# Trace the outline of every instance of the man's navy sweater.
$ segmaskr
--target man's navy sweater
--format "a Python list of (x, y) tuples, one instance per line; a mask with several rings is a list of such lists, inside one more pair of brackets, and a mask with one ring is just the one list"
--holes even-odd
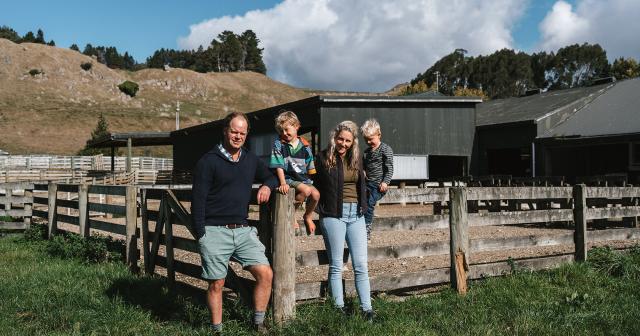
[(192, 210), (193, 221), (197, 234), (201, 237), (205, 232), (204, 227), (208, 225), (217, 226), (231, 224), (247, 224), (248, 208), (252, 192), (252, 185), (255, 180), (262, 183), (272, 190), (277, 186), (277, 178), (272, 174), (267, 165), (254, 154), (242, 148), (239, 162), (233, 162), (226, 158), (217, 146), (207, 153), (198, 161), (193, 177)]

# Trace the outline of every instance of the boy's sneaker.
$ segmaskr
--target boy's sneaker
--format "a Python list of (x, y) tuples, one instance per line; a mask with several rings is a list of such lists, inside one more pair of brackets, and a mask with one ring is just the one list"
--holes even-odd
[(260, 335), (267, 335), (268, 333), (268, 329), (264, 322), (259, 324), (253, 324), (253, 329)]
[(375, 318), (375, 314), (373, 310), (367, 310), (369, 311), (364, 311), (362, 312), (364, 320), (370, 323), (373, 323)]

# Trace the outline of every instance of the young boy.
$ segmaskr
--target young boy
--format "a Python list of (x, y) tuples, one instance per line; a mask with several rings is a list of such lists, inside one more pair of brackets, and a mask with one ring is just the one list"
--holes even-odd
[(369, 119), (362, 125), (361, 130), (368, 147), (364, 152), (364, 168), (366, 173), (368, 194), (368, 207), (365, 213), (365, 221), (367, 233), (367, 239), (371, 241), (371, 231), (374, 214), (374, 208), (377, 202), (386, 194), (393, 175), (393, 152), (390, 146), (381, 141), (381, 132), (379, 123), (374, 119)]
[[(296, 189), (296, 208), (307, 199), (307, 205), (303, 218), (309, 234), (315, 233), (315, 224), (312, 219), (312, 215), (318, 203), (320, 196), (319, 191), (311, 184), (313, 183), (309, 176), (316, 173), (312, 151), (307, 141), (297, 135), (300, 123), (296, 115), (291, 111), (283, 111), (275, 118), (275, 127), (281, 138), (275, 140), (269, 164), (270, 168), (275, 168), (280, 185), (277, 190), (284, 194), (288, 193), (290, 187)], [(298, 224), (294, 219), (294, 227), (298, 230)]]

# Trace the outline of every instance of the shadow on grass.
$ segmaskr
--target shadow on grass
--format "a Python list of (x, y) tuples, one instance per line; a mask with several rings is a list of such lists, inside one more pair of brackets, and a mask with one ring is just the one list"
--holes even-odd
[[(174, 291), (170, 291), (166, 284), (165, 279), (158, 277), (146, 277), (116, 279), (106, 291), (106, 295), (112, 300), (131, 305), (149, 312), (153, 318), (162, 321), (174, 321), (187, 324), (193, 327), (201, 327), (208, 324), (211, 319), (206, 305), (205, 290), (182, 283), (176, 283)], [(225, 320), (234, 320), (247, 321), (250, 316), (250, 312), (242, 302), (228, 294), (223, 294), (223, 311)]]

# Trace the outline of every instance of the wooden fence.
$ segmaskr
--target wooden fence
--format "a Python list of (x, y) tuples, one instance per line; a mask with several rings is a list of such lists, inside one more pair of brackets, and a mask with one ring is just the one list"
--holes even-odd
[[(442, 255), (450, 258), (450, 267), (395, 274), (370, 274), (372, 291), (379, 292), (418, 288), (438, 284), (451, 283), (461, 294), (465, 292), (468, 279), (475, 279), (508, 273), (514, 265), (510, 262), (473, 263), (474, 254), (489, 251), (546, 246), (569, 245), (574, 247), (575, 253), (516, 260), (516, 265), (535, 270), (552, 267), (575, 260), (581, 261), (587, 259), (587, 244), (619, 240), (627, 241), (640, 239), (637, 217), (640, 213), (640, 188), (626, 187), (588, 187), (579, 185), (572, 187), (471, 187), (395, 189), (389, 192), (381, 203), (433, 203), (437, 213), (426, 216), (410, 216), (376, 219), (376, 230), (397, 231), (427, 229), (449, 229), (449, 240), (424, 242), (394, 246), (369, 247), (369, 261)], [(184, 189), (163, 189), (129, 186), (57, 185), (52, 183), (48, 185), (35, 185), (36, 190), (48, 191), (48, 198), (34, 196), (34, 204), (47, 205), (51, 211), (33, 210), (33, 214), (48, 219), (50, 235), (56, 234), (58, 221), (78, 225), (80, 234), (87, 236), (90, 228), (124, 235), (127, 248), (126, 260), (131, 270), (136, 270), (141, 256), (144, 272), (155, 273), (159, 266), (166, 269), (167, 279), (171, 285), (176, 279), (176, 273), (199, 278), (202, 271), (197, 263), (176, 256), (186, 254), (197, 255), (198, 249), (188, 208), (191, 195), (189, 185)], [(274, 270), (273, 311), (277, 321), (283, 321), (295, 315), (295, 301), (320, 297), (326, 294), (327, 281), (295, 283), (296, 267), (304, 266), (319, 267), (328, 263), (326, 250), (295, 251), (296, 240), (291, 222), (293, 214), (293, 194), (285, 195), (274, 193), (270, 204), (259, 206), (259, 218), (250, 222), (258, 228), (260, 238), (265, 245)], [(507, 237), (474, 238), (469, 235), (469, 227), (496, 225), (513, 225), (551, 222), (568, 222), (574, 231), (553, 234)], [(252, 280), (242, 276), (230, 267), (226, 285), (245, 297), (250, 297)], [(625, 228), (596, 229), (587, 225), (587, 221), (596, 221), (609, 218), (624, 218)], [(89, 218), (90, 211), (109, 212), (126, 218), (123, 225)], [(88, 201), (93, 194), (106, 194), (120, 197), (118, 204), (101, 204)], [(78, 216), (61, 215), (57, 211), (58, 206), (78, 209)], [(76, 192), (78, 201), (58, 199), (58, 192)], [(355, 293), (353, 281), (346, 281), (344, 291), (351, 295)], [(141, 238), (142, 256), (138, 253), (138, 238)], [(135, 212), (139, 209), (141, 220), (138, 224)]]
[[(90, 156), (61, 156), (39, 155), (2, 155), (0, 158), (0, 170), (111, 170), (111, 157), (102, 155)], [(132, 168), (143, 170), (173, 170), (173, 163), (172, 159), (166, 158), (140, 157), (132, 157)], [(114, 171), (124, 171), (126, 167), (126, 157), (118, 156), (114, 158)]]
[(4, 183), (0, 184), (0, 211), (0, 217), (11, 218), (7, 220), (0, 219), (0, 229), (5, 230), (23, 230), (29, 228), (31, 221), (32, 214), (33, 194), (34, 184), (26, 182), (16, 182), (12, 183)]
[(167, 185), (172, 183), (173, 176), (171, 170), (143, 170), (135, 169), (130, 172), (118, 172), (112, 173), (108, 171), (59, 170), (14, 170), (0, 171), (0, 182), (39, 181), (41, 182), (52, 181), (63, 183), (117, 184), (116, 185), (128, 184), (141, 185), (153, 185), (158, 184)]

